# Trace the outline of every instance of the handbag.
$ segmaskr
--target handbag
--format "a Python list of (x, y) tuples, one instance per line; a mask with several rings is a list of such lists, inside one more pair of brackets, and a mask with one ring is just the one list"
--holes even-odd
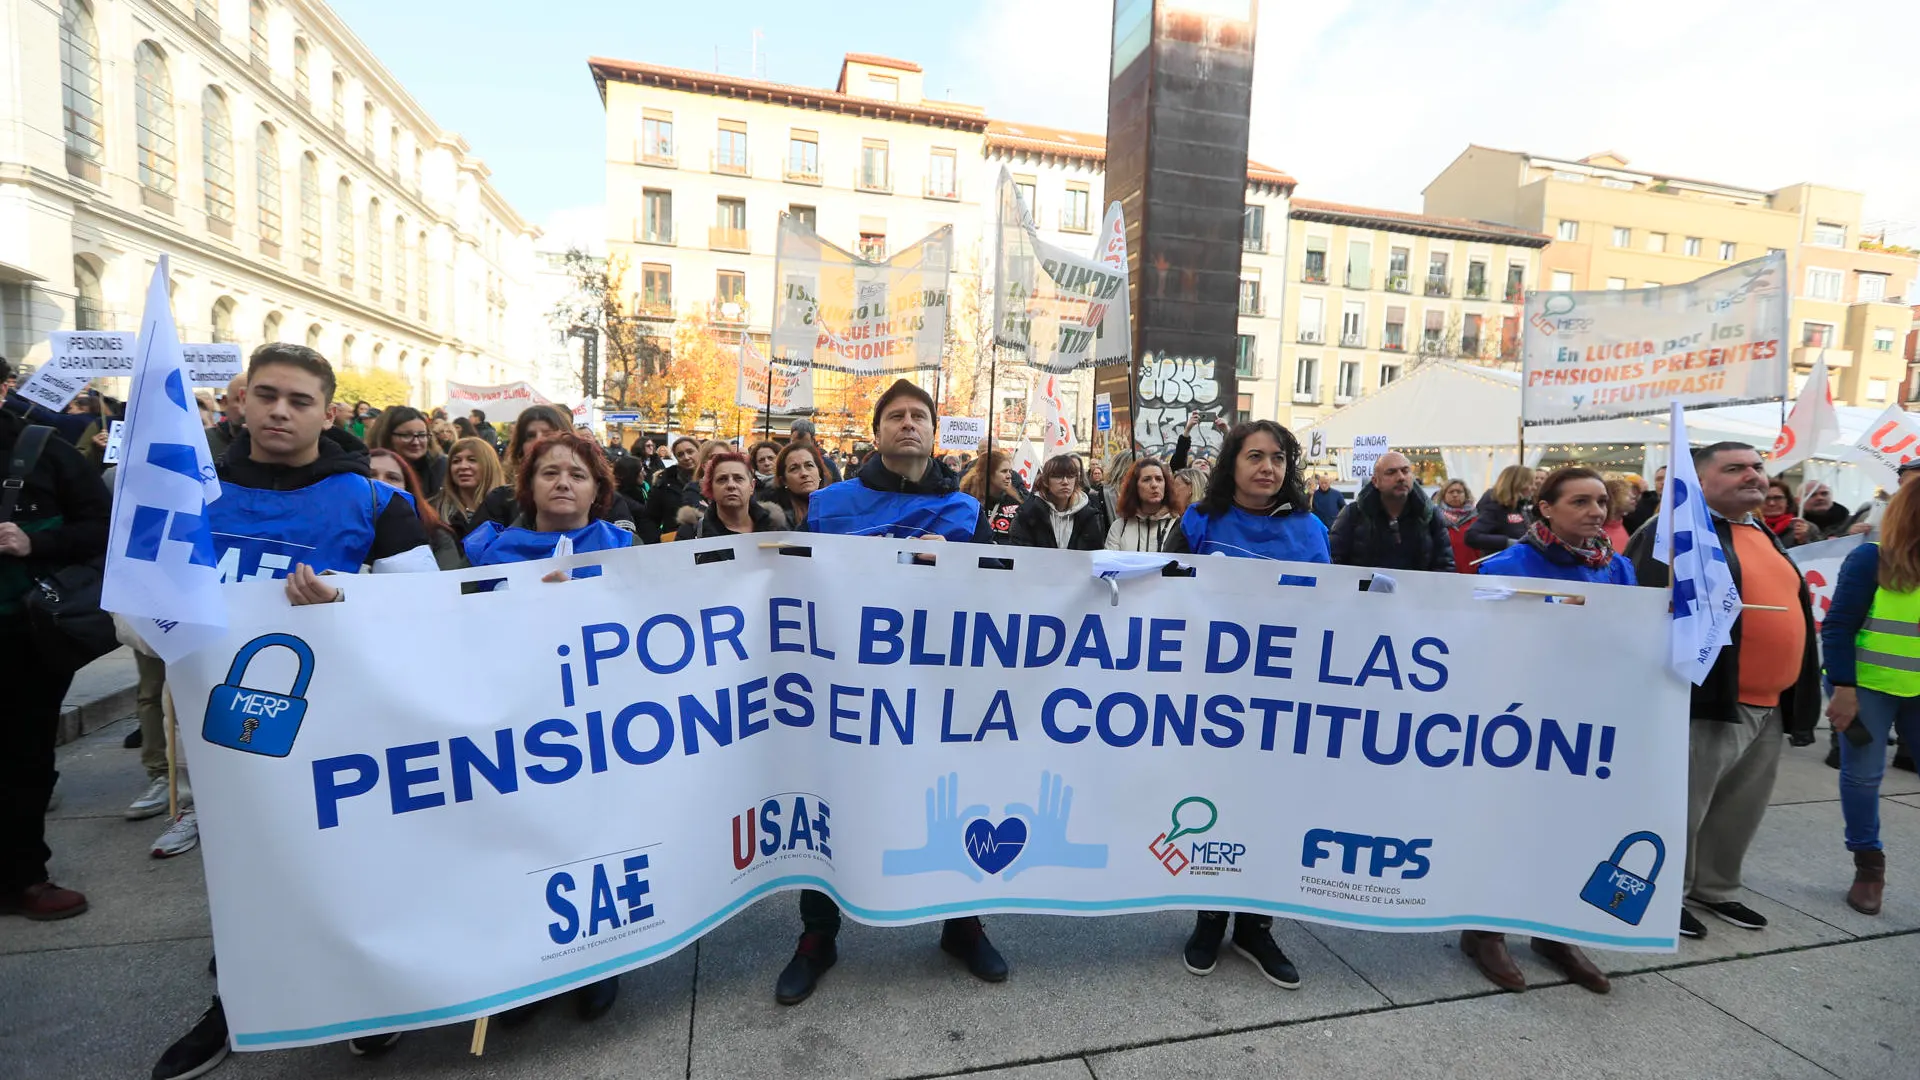
[[(37, 577), (22, 599), (33, 633), (34, 649), (40, 661), (61, 674), (70, 674), (119, 646), (111, 615), (102, 609), (103, 559), (69, 565)], [(15, 445), (4, 482), (0, 484), (0, 522), (11, 521), (27, 477), (37, 464), (52, 429), (43, 425), (26, 426)]]

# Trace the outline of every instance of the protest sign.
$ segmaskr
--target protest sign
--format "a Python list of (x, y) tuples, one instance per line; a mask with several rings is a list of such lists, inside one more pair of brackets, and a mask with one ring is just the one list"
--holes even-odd
[(60, 372), (50, 363), (38, 368), (15, 392), (24, 399), (46, 408), (57, 412), (62, 410), (87, 387), (93, 377), (84, 374), (71, 375)]
[(1831, 603), (1841, 567), (1847, 556), (1867, 538), (1862, 535), (1848, 535), (1788, 549), (1788, 556), (1800, 570), (1807, 584), (1812, 601), (1812, 613), (1816, 630), (1822, 625)]
[(1525, 309), (1522, 416), (1527, 425), (1663, 414), (1674, 400), (1687, 408), (1781, 400), (1785, 391), (1790, 357), (1786, 339), (1788, 308), (1785, 255), (1777, 253), (1718, 271), (1686, 284), (1633, 290), (1528, 292)]
[(987, 438), (987, 421), (983, 418), (941, 416), (938, 423), (938, 448), (944, 450), (977, 451)]
[(1388, 437), (1384, 435), (1364, 435), (1355, 437), (1350, 455), (1348, 476), (1348, 480), (1364, 482), (1371, 479), (1377, 460), (1389, 450)]
[(49, 336), (52, 355), (46, 366), (70, 377), (126, 377), (131, 375), (137, 334), (130, 332), (86, 331), (52, 331)]
[(813, 374), (811, 369), (802, 365), (769, 359), (754, 346), (750, 336), (742, 335), (737, 367), (736, 405), (776, 415), (788, 415), (813, 411), (814, 406)]
[[(1216, 907), (1381, 931), (1517, 930), (1609, 949), (1674, 949), (1685, 827), (1687, 687), (1664, 669), (1663, 592), (1578, 584), (1585, 606), (1472, 599), (1473, 586), (1539, 583), (1406, 572), (1391, 596), (1359, 592), (1362, 569), (1194, 556), (1198, 576), (1097, 580), (1091, 553), (1019, 549), (1007, 570), (977, 565), (1011, 550), (795, 533), (807, 557), (780, 550), (781, 534), (751, 534), (455, 572), (344, 578), (345, 603), (289, 608), (280, 581), (228, 585), (232, 632), (168, 671), (196, 789), (226, 1015), (238, 1048), (291, 1046), (482, 1016), (672, 955), (769, 892), (819, 888), (861, 922), (892, 926), (995, 911), (1078, 916)], [(420, 624), (438, 626), (424, 659), (487, 656), (476, 678), (422, 682)], [(1606, 656), (1608, 679), (1567, 680), (1566, 656)], [(547, 571), (589, 565), (601, 575), (548, 584)], [(505, 589), (463, 596), (462, 582), (505, 577)]]
[(537, 404), (553, 404), (550, 400), (524, 381), (488, 386), (469, 385), (448, 380), (446, 384), (447, 409), (450, 416), (465, 416), (476, 407), (484, 412), (489, 423), (497, 425), (511, 423), (527, 408)]
[(1891, 488), (1898, 482), (1898, 466), (1920, 457), (1920, 422), (1897, 403), (1890, 406), (1866, 428), (1858, 441), (1848, 451), (1847, 456), (1866, 467), (1882, 485)]
[(771, 348), (786, 360), (861, 376), (939, 369), (949, 310), (948, 273), (953, 260), (952, 226), (945, 226), (881, 262), (869, 260), (824, 241), (796, 217), (782, 214), (776, 243), (775, 302)]
[(223, 390), (230, 381), (245, 371), (244, 361), (239, 344), (210, 344), (183, 343), (181, 347), (184, 361), (193, 387)]
[(114, 420), (109, 423), (108, 441), (103, 453), (102, 460), (104, 464), (118, 464), (120, 460), (122, 442), (125, 423), (123, 420)]
[(1125, 226), (1119, 202), (1111, 204), (1090, 258), (1043, 241), (1006, 167), (1000, 171), (997, 240), (994, 273), (994, 336), (996, 344), (1022, 350), (1028, 363), (1043, 371), (1061, 375), (1086, 366), (1130, 362), (1132, 355)]

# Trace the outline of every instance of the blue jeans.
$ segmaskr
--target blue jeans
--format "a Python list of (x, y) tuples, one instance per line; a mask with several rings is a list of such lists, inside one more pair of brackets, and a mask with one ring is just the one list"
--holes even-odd
[(1903, 747), (1920, 746), (1920, 697), (1901, 697), (1861, 687), (1857, 690), (1858, 714), (1854, 722), (1873, 735), (1873, 742), (1857, 748), (1843, 733), (1839, 740), (1841, 767), (1839, 787), (1846, 846), (1849, 851), (1879, 851), (1882, 847), (1879, 837), (1879, 794), (1886, 767), (1890, 732), (1897, 728)]

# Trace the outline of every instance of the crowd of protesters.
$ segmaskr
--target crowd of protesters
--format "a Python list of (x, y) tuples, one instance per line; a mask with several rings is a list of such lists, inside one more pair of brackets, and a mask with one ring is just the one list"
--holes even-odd
[[(926, 538), (979, 544), (1345, 564), (1393, 574), (1425, 572), (1545, 579), (1550, 598), (1579, 603), (1584, 585), (1667, 586), (1667, 566), (1652, 556), (1661, 483), (1579, 467), (1507, 467), (1479, 497), (1458, 479), (1428, 492), (1404, 454), (1388, 452), (1354, 496), (1304, 472), (1295, 435), (1274, 421), (1215, 422), (1218, 449), (1208, 462), (1192, 457), (1197, 414), (1164, 460), (1138, 448), (1103, 462), (1056, 454), (1023, 476), (1007, 450), (937, 457), (935, 401), (904, 379), (878, 397), (870, 442), (844, 454), (822, 448), (809, 421), (795, 420), (783, 438), (739, 443), (686, 436), (601, 442), (550, 405), (525, 408), (503, 431), (485, 415), (336, 401), (333, 367), (313, 349), (276, 342), (254, 351), (246, 373), (200, 408), (224, 495), (207, 512), (244, 574), (283, 577), (291, 604), (342, 600), (353, 573), (428, 572), (545, 559), (564, 541), (576, 553), (781, 530)], [(1920, 739), (1920, 484), (1920, 461), (1902, 472), (1899, 494), (1853, 512), (1816, 480), (1795, 491), (1766, 474), (1762, 456), (1746, 444), (1718, 443), (1693, 452), (1704, 500), (1748, 609), (1690, 704), (1687, 831), (1680, 935), (1705, 936), (1700, 911), (1747, 931), (1765, 930), (1767, 918), (1742, 902), (1743, 859), (1766, 810), (1784, 745), (1808, 745), (1823, 704), (1835, 732), (1847, 847), (1856, 871), (1846, 902), (1867, 915), (1880, 911), (1885, 869), (1877, 804), (1891, 738)], [(0, 509), (0, 676), (15, 714), (0, 730), (0, 913), (50, 921), (86, 912), (86, 897), (51, 881), (43, 817), (55, 793), (54, 742), (59, 708), (71, 678), (39, 664), (23, 599), (39, 574), (103, 559), (111, 510), (102, 459), (117, 401), (90, 394), (59, 415), (10, 399), (0, 414), (0, 457), (14, 470)], [(199, 842), (189, 776), (167, 767), (165, 665), (140, 652), (139, 727), (127, 737), (146, 774), (125, 816), (136, 821), (172, 814), (152, 854), (176, 856)], [(1303, 984), (1263, 914), (1201, 911), (1182, 952), (1188, 971), (1206, 976), (1228, 943), (1278, 987)], [(804, 1002), (836, 961), (841, 911), (823, 892), (802, 892), (798, 946), (773, 983), (779, 1003)], [(1823, 629), (1816, 635), (1809, 590), (1787, 549), (1855, 533), (1875, 537), (1848, 558)], [(201, 1075), (228, 1051), (219, 998), (153, 1068), (157, 1080)], [(975, 916), (946, 920), (939, 946), (985, 982), (1006, 980), (1010, 967)], [(1526, 989), (1502, 933), (1465, 931), (1459, 951), (1499, 988)], [(1584, 989), (1606, 994), (1610, 980), (1577, 946), (1537, 937), (1530, 947)], [(617, 976), (574, 991), (582, 1019), (604, 1016), (618, 994)], [(400, 1037), (396, 1033), (351, 1039), (354, 1054), (381, 1054)], [(285, 571), (259, 561), (268, 549), (303, 552)]]

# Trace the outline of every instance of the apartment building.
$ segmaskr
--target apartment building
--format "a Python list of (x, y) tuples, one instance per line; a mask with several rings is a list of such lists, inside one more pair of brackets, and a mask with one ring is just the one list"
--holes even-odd
[[(608, 253), (628, 259), (633, 312), (666, 327), (688, 312), (707, 317), (717, 333), (766, 338), (773, 315), (773, 262), (778, 216), (792, 212), (830, 242), (873, 258), (883, 257), (944, 225), (954, 227), (954, 332), (968, 341), (988, 325), (977, 313), (988, 305), (998, 172), (1009, 169), (1048, 241), (1089, 252), (1104, 211), (1104, 137), (990, 118), (977, 106), (926, 98), (922, 67), (904, 60), (849, 52), (832, 90), (620, 60), (588, 61), (606, 111)], [(1249, 225), (1284, 218), (1293, 180), (1276, 169), (1249, 165)], [(1092, 413), (1091, 374), (1082, 371), (1064, 382), (1066, 405), (1086, 429)], [(1262, 226), (1249, 234), (1248, 258), (1277, 278), (1281, 261)], [(1244, 315), (1242, 334), (1278, 347), (1277, 304), (1273, 316)], [(817, 396), (823, 412), (833, 412), (836, 378), (821, 372)], [(1274, 408), (1276, 380), (1263, 396), (1249, 384), (1254, 408)], [(1027, 386), (1002, 387), (1002, 401), (1025, 402)], [(1248, 371), (1258, 371), (1258, 346), (1247, 354)]]
[(240, 343), (286, 340), (312, 345), (344, 369), (384, 369), (407, 378), (420, 405), (438, 401), (446, 378), (483, 382), (531, 375), (524, 358), (539, 329), (539, 315), (525, 298), (535, 233), (488, 182), (488, 170), (458, 135), (440, 128), (323, 2), (308, 0), (0, 0), (12, 78), (0, 97), (0, 350), (32, 365), (47, 358), (51, 330), (137, 328), (149, 280), (161, 252), (171, 256), (174, 313), (184, 340)]
[(1898, 396), (1905, 371), (1895, 340), (1904, 324), (1897, 302), (1909, 293), (1917, 267), (1913, 254), (1884, 250), (1862, 235), (1860, 194), (1805, 182), (1772, 191), (1631, 169), (1625, 157), (1609, 152), (1569, 160), (1470, 145), (1424, 189), (1426, 212), (1484, 219), (1548, 234), (1553, 240), (1542, 256), (1542, 288), (1561, 290), (1633, 289), (1691, 281), (1720, 268), (1778, 251), (1787, 253), (1792, 295), (1790, 335), (1797, 387), (1822, 349), (1826, 349), (1837, 401), (1867, 406), (1887, 404)]
[[(1290, 425), (1309, 423), (1398, 379), (1409, 365), (1427, 359), (1448, 358), (1489, 365), (1517, 366), (1524, 293), (1539, 286), (1541, 255), (1550, 237), (1523, 229), (1472, 220), (1373, 209), (1295, 198), (1288, 217), (1289, 286), (1282, 305), (1280, 367), (1289, 374), (1289, 391), (1280, 419)], [(1257, 301), (1266, 282), (1242, 268), (1242, 307)]]

